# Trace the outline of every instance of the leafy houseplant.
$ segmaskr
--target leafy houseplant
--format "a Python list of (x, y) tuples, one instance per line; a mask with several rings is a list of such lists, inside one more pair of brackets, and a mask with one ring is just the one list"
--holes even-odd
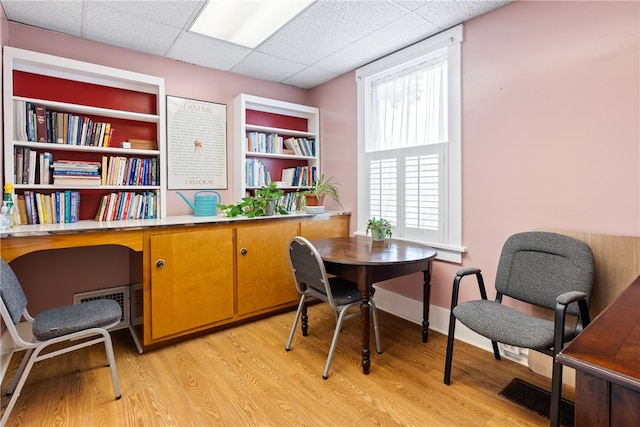
[(250, 218), (273, 215), (275, 213), (284, 214), (288, 214), (287, 210), (279, 206), (279, 202), (284, 194), (283, 190), (277, 187), (276, 183), (272, 183), (257, 190), (256, 189), (254, 197), (244, 197), (239, 203), (228, 205), (218, 205), (224, 215), (228, 217), (234, 217), (240, 215), (245, 215)]
[(340, 201), (338, 186), (339, 185), (332, 182), (333, 177), (325, 178), (325, 175), (320, 175), (310, 188), (299, 191), (299, 194), (305, 197), (306, 206), (323, 206), (325, 196), (330, 197), (338, 203), (343, 210), (344, 208)]
[(373, 217), (368, 220), (367, 225), (366, 232), (367, 236), (371, 230), (372, 239), (375, 241), (384, 241), (386, 237), (392, 237), (392, 225), (390, 221), (386, 219), (382, 218), (377, 219), (376, 217)]

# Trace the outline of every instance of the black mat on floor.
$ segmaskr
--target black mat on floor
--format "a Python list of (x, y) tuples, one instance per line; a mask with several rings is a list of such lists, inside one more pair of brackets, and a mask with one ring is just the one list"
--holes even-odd
[[(547, 391), (524, 381), (518, 378), (514, 378), (504, 389), (499, 392), (499, 395), (515, 403), (525, 407), (549, 419), (550, 407), (550, 393)], [(560, 408), (560, 425), (568, 427), (574, 427), (574, 403), (562, 398)]]

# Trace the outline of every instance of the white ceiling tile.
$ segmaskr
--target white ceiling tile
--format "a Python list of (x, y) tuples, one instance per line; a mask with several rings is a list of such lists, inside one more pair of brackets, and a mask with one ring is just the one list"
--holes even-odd
[(280, 82), (282, 83), (306, 89), (310, 89), (335, 78), (341, 74), (334, 73), (312, 66), (302, 70)]
[(142, 1), (138, 0), (134, 1), (129, 0), (123, 1), (117, 1), (111, 0), (98, 2), (92, 1), (92, 3), (100, 3), (108, 7), (119, 10), (122, 13), (131, 15), (166, 24), (174, 27), (181, 28), (191, 24), (191, 22), (199, 13), (207, 0), (170, 0)]
[(259, 78), (271, 81), (279, 82), (303, 69), (304, 65), (277, 57), (254, 51), (254, 52), (248, 55), (229, 71), (252, 77)]
[(350, 44), (357, 40), (399, 18), (409, 12), (393, 3), (378, 1), (353, 1), (337, 0), (339, 1), (317, 2), (258, 47), (258, 51), (285, 58), (294, 58), (298, 62), (309, 65), (314, 63), (346, 45)]
[(481, 15), (497, 8), (513, 2), (513, 0), (478, 0), (474, 1), (462, 0), (437, 0), (431, 2), (413, 12), (444, 29), (449, 28), (470, 19)]
[(409, 14), (391, 23), (378, 31), (374, 32), (319, 61), (314, 66), (340, 74), (352, 70), (396, 51), (399, 46), (408, 46), (440, 31), (438, 27), (417, 16)]
[(83, 33), (86, 38), (108, 44), (123, 47), (142, 52), (164, 56), (181, 33), (181, 29), (133, 15), (124, 14), (120, 11), (109, 7), (102, 3), (88, 2), (86, 6), (86, 15)]
[[(411, 11), (413, 11), (435, 0), (393, 0), (394, 2), (403, 7)], [(441, 0), (436, 0), (439, 1), (443, 1)]]
[(83, 1), (69, 1), (63, 2), (41, 1), (31, 1), (29, 2), (12, 0), (14, 1), (3, 1), (2, 4), (6, 15), (13, 21), (27, 24), (33, 26), (76, 36), (81, 36)]
[(248, 48), (233, 44), (192, 32), (186, 32), (180, 37), (167, 53), (167, 57), (203, 66), (227, 71), (253, 51)]
[(425, 38), (434, 33), (508, 4), (510, 0), (317, 0), (255, 50), (189, 32), (189, 28), (208, 0), (29, 0), (0, 0), (8, 20), (84, 38), (136, 51), (158, 55), (206, 67), (228, 71), (305, 88), (314, 87), (381, 57)]

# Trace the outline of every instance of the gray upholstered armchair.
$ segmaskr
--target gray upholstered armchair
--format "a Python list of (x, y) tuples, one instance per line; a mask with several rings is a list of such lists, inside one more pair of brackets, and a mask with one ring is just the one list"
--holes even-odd
[[(497, 342), (535, 350), (553, 356), (552, 386), (550, 408), (551, 426), (559, 425), (562, 384), (562, 365), (556, 361), (556, 354), (562, 350), (564, 343), (574, 338), (589, 322), (588, 304), (594, 280), (594, 263), (592, 251), (585, 243), (567, 236), (546, 232), (523, 232), (509, 237), (505, 243), (499, 261), (495, 285), (497, 293), (495, 301), (488, 301), (481, 270), (476, 268), (464, 268), (458, 271), (453, 283), (453, 288), (444, 378), (444, 383), (450, 385), (456, 319), (479, 334), (491, 339), (495, 358), (500, 360)], [(555, 311), (555, 321), (538, 318), (503, 305), (502, 298), (506, 296)], [(469, 275), (476, 275), (481, 299), (458, 304), (459, 287), (462, 278)], [(574, 329), (567, 326), (565, 319), (567, 313), (579, 317)]]

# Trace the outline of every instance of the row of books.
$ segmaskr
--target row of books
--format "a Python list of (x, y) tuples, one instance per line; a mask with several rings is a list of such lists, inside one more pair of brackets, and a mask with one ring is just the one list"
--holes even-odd
[(282, 169), (282, 174), (281, 181), (285, 182), (287, 185), (299, 187), (306, 187), (310, 186), (315, 182), (316, 178), (316, 170), (317, 170), (315, 166), (302, 166), (296, 167), (286, 168)]
[(281, 205), (289, 212), (300, 210), (302, 209), (301, 202), (301, 198), (296, 192), (290, 192), (285, 194), (285, 195), (281, 201)]
[(316, 148), (315, 139), (299, 138), (290, 137), (283, 141), (286, 148), (290, 150), (293, 150), (293, 154), (311, 157), (316, 157)]
[(260, 132), (247, 132), (247, 151), (250, 152), (264, 153), (283, 154), (283, 150), (284, 146), (283, 141), (283, 137), (275, 133), (268, 134)]
[(158, 185), (158, 159), (154, 157), (152, 158), (144, 158), (117, 156), (103, 156), (102, 161), (102, 185), (112, 185), (119, 186), (123, 185), (152, 186)]
[(102, 156), (102, 162), (67, 160), (53, 160), (53, 155), (48, 152), (38, 152), (27, 147), (14, 147), (14, 183), (19, 184), (39, 184), (46, 185), (51, 184), (70, 187), (75, 186), (126, 185), (149, 186), (157, 186), (159, 181), (158, 159), (117, 156)]
[(17, 224), (41, 224), (64, 223), (73, 223), (79, 220), (80, 201), (81, 197), (79, 191), (62, 191), (49, 194), (43, 194), (30, 191), (26, 191), (22, 194), (16, 195), (16, 199), (17, 215), (15, 215)]
[(95, 221), (108, 221), (138, 219), (152, 219), (157, 218), (157, 194), (153, 192), (136, 193), (132, 192), (118, 192), (104, 195), (95, 216)]
[(289, 154), (312, 157), (316, 156), (316, 148), (315, 139), (289, 137), (285, 138), (275, 133), (267, 133), (251, 131), (247, 133), (247, 152), (279, 154)]
[(14, 182), (18, 184), (50, 184), (51, 180), (50, 167), (53, 162), (53, 157), (51, 153), (47, 152), (37, 152), (26, 147), (14, 147)]
[(14, 108), (15, 132), (14, 138), (19, 141), (41, 142), (102, 147), (109, 147), (109, 141), (113, 138), (114, 128), (110, 122), (98, 122), (88, 117), (65, 112), (60, 112), (47, 109), (46, 106), (16, 99)]
[(58, 160), (53, 162), (52, 166), (53, 172), (53, 181), (54, 185), (65, 186), (101, 186), (100, 163), (96, 162), (86, 161)]
[(247, 158), (245, 161), (245, 176), (246, 186), (251, 187), (259, 187), (264, 185), (268, 185), (271, 181), (270, 173), (262, 162), (257, 159), (253, 158)]

